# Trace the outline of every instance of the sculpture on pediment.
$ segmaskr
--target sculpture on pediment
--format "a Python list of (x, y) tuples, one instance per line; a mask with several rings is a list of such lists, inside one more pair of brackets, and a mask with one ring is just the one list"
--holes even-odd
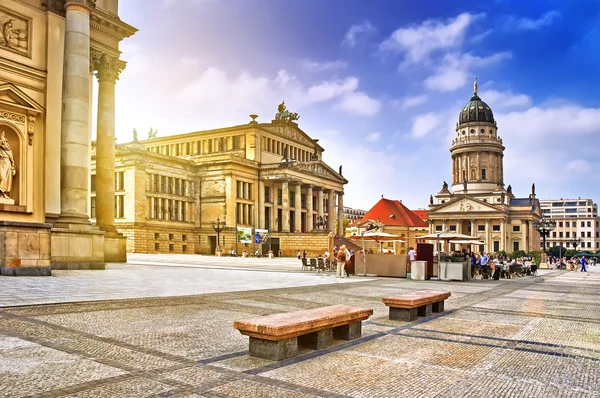
[(27, 35), (28, 29), (26, 20), (18, 19), (8, 15), (0, 13), (0, 46), (6, 47), (14, 51), (27, 54), (28, 50), (28, 39)]
[(16, 168), (12, 151), (4, 131), (0, 132), (0, 199), (10, 199), (9, 193), (10, 194), (12, 187), (13, 179), (16, 174)]
[(276, 115), (275, 116), (275, 120), (277, 120), (287, 122), (292, 122), (298, 120), (299, 120), (299, 116), (297, 113), (289, 112), (286, 107), (285, 102), (286, 101), (282, 101), (282, 103), (278, 105), (278, 111)]

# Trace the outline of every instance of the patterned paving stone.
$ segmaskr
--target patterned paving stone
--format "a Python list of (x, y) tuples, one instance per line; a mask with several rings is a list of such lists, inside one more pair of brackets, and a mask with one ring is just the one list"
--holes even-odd
[(285, 388), (261, 383), (250, 380), (239, 380), (210, 390), (212, 392), (223, 394), (229, 397), (244, 398), (250, 397), (257, 398), (278, 398), (282, 397), (297, 398), (313, 398), (318, 396)]
[(49, 348), (27, 341), (0, 334), (0, 396), (16, 398), (67, 387), (73, 385), (120, 375), (126, 373), (121, 370), (57, 350)]
[(101, 398), (127, 397), (128, 398), (141, 398), (155, 395), (168, 393), (173, 387), (153, 380), (149, 380), (144, 378), (137, 377), (112, 384), (94, 388), (64, 396), (70, 398), (90, 398), (94, 397)]

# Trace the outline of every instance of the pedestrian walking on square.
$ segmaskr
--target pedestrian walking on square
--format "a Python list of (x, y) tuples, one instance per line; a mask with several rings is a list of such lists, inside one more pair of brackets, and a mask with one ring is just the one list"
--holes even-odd
[(581, 261), (581, 272), (587, 272), (586, 267), (587, 260), (586, 260), (585, 256), (582, 256)]
[(339, 250), (337, 254), (337, 261), (336, 278), (342, 278), (344, 277), (346, 258), (346, 246), (342, 245)]
[(301, 259), (301, 252), (302, 251), (298, 250), (297, 255), (297, 259)]

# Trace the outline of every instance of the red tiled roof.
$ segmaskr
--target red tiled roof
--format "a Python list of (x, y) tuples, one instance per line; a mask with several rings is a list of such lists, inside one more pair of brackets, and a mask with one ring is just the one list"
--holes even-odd
[(397, 200), (391, 200), (382, 198), (369, 210), (361, 220), (361, 222), (372, 220), (378, 221), (385, 225), (394, 226), (419, 227), (427, 227), (428, 225), (421, 217), (410, 210)]
[(412, 210), (412, 212), (422, 219), (424, 220), (428, 219), (428, 210), (420, 209), (418, 210)]

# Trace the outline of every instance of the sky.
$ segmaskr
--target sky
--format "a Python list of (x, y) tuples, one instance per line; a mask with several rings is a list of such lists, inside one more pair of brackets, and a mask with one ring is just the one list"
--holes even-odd
[(121, 43), (122, 59), (128, 62), (116, 87), (116, 131), (118, 142), (130, 142), (134, 127), (143, 139), (151, 126), (162, 136), (249, 123), (249, 114), (257, 113), (259, 122), (269, 122), (277, 111), (277, 105), (284, 99), (289, 110), (300, 114), (299, 127), (326, 148), (322, 159), (337, 171), (340, 164), (349, 183), (345, 187), (344, 205), (368, 210), (382, 197), (400, 200), (411, 209), (427, 208), (430, 194), (437, 194), (444, 181), (451, 181), (451, 159), (449, 149), (460, 110), (473, 94), (473, 82), (478, 76), (480, 97), (492, 108), (505, 147), (504, 180), (517, 196), (527, 197), (534, 182), (538, 198), (600, 198), (600, 45), (600, 0), (471, 2), (444, 0), (421, 2), (392, 0), (121, 0), (119, 12), (121, 19), (140, 30)]

